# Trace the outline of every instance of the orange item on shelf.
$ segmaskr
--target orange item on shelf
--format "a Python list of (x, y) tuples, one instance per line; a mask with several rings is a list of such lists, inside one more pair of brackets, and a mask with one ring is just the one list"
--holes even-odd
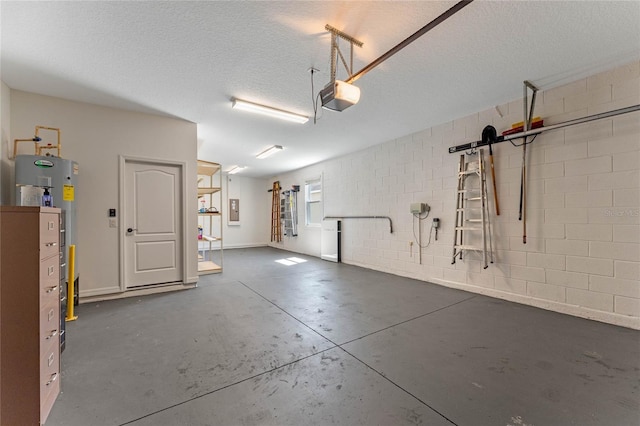
[[(519, 122), (513, 124), (511, 129), (502, 132), (501, 134), (504, 136), (508, 135), (522, 132), (524, 129), (524, 124), (523, 122)], [(543, 120), (539, 117), (534, 118), (534, 119), (531, 124), (531, 129), (535, 129), (538, 128), (543, 127), (544, 120)]]

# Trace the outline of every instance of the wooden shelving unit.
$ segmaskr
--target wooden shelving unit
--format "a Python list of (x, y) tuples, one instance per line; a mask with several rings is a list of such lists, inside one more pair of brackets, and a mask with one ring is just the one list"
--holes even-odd
[(198, 186), (197, 190), (199, 202), (198, 221), (199, 232), (198, 243), (198, 271), (199, 275), (222, 272), (223, 256), (222, 219), (221, 168), (220, 164), (201, 160), (197, 160)]

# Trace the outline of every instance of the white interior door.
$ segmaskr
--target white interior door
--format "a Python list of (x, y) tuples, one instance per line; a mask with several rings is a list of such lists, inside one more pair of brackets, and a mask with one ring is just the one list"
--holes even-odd
[(183, 274), (182, 255), (182, 229), (181, 206), (183, 202), (181, 175), (181, 167), (176, 165), (127, 160), (125, 164), (124, 182), (123, 231), (124, 245), (124, 272), (125, 288), (131, 288), (156, 284), (182, 281)]

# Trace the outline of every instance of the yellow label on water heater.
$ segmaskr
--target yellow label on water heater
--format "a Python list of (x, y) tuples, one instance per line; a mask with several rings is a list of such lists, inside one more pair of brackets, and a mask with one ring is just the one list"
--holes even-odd
[(72, 185), (63, 185), (63, 201), (74, 201), (74, 186)]

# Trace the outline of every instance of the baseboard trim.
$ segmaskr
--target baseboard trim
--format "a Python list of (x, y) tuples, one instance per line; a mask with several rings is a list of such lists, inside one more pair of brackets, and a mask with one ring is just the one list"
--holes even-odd
[[(179, 283), (177, 284), (168, 284), (129, 290), (122, 292), (119, 287), (112, 287), (98, 290), (88, 291), (80, 294), (80, 304), (119, 299), (155, 294), (191, 289), (197, 287), (197, 283), (189, 283), (187, 284)], [(105, 293), (110, 290), (112, 291), (109, 293)]]
[(513, 302), (538, 308), (559, 313), (610, 324), (633, 329), (640, 330), (640, 318), (622, 315), (564, 303), (504, 292), (499, 290), (474, 286), (438, 279), (434, 279), (429, 281), (446, 287), (458, 289), (470, 292)]
[(427, 280), (406, 274), (401, 274), (396, 271), (391, 271), (362, 264), (355, 262), (343, 262), (347, 264), (414, 279), (425, 282), (432, 283), (446, 287), (456, 289), (463, 290), (471, 293), (483, 295), (559, 313), (596, 321), (632, 329), (640, 330), (640, 317), (627, 316), (609, 312), (602, 311), (574, 305), (510, 293), (490, 288), (481, 287), (435, 278)]
[(237, 244), (225, 245), (224, 249), (233, 249), (252, 248), (265, 247), (269, 245), (266, 243), (246, 243), (244, 244)]

